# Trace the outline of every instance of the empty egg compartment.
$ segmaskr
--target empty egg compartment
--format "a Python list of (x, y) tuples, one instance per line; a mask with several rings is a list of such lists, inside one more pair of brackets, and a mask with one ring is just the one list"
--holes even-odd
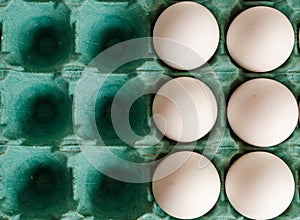
[(13, 1), (5, 8), (5, 12), (3, 16), (3, 43), (2, 47), (3, 52), (7, 53), (7, 60), (10, 64), (22, 66), (25, 70), (37, 72), (42, 71), (42, 72), (51, 71), (61, 68), (62, 65), (68, 61), (73, 51), (74, 45), (74, 34), (70, 24), (70, 10), (63, 2), (55, 3), (56, 2), (35, 3), (22, 1)]
[(1, 84), (2, 89), (1, 96), (2, 103), (4, 108), (1, 122), (3, 129), (3, 135), (10, 141), (16, 141), (25, 145), (56, 145), (60, 142), (62, 138), (72, 133), (72, 101), (68, 93), (68, 86), (63, 78), (57, 78), (52, 74), (40, 75), (38, 76), (27, 73), (11, 73)]
[(149, 133), (150, 131), (148, 120), (149, 115), (147, 106), (148, 102), (148, 96), (142, 96), (136, 100), (132, 100), (132, 95), (136, 94), (137, 87), (126, 83), (131, 80), (131, 76), (126, 74), (106, 75), (97, 74), (96, 77), (89, 78), (89, 77), (83, 79), (77, 89), (77, 96), (74, 97), (74, 125), (75, 131), (79, 138), (85, 142), (88, 141), (93, 141), (101, 145), (116, 145), (125, 146), (129, 144), (132, 145), (139, 140), (134, 136), (130, 135), (132, 132), (142, 137)]
[(23, 219), (39, 218), (40, 219), (49, 219), (58, 218), (63, 214), (76, 207), (72, 194), (72, 176), (70, 170), (66, 167), (67, 159), (61, 152), (54, 152), (50, 147), (38, 148), (13, 146), (15, 147), (8, 147), (5, 153), (1, 157), (1, 194), (2, 200), (1, 207), (1, 211), (11, 216), (18, 215)]
[(89, 0), (80, 6), (77, 12), (74, 12), (72, 16), (76, 24), (76, 51), (80, 56), (82, 61), (87, 64), (95, 58), (99, 54), (106, 49), (119, 43), (131, 39), (150, 36), (150, 25), (148, 24), (146, 11), (142, 7), (139, 2), (131, 3), (128, 1), (99, 1)]
[[(136, 219), (144, 214), (144, 213), (151, 212), (151, 208), (152, 204), (147, 199), (148, 192), (147, 187), (147, 183), (132, 183), (124, 181), (120, 181), (108, 175), (103, 174), (103, 172), (117, 175), (121, 178), (130, 175), (134, 175), (133, 171), (129, 170), (125, 171), (124, 168), (117, 164), (113, 164), (112, 161), (104, 157), (100, 159), (103, 166), (101, 169), (105, 169), (105, 171), (96, 169), (89, 160), (81, 153), (69, 159), (69, 166), (72, 167), (74, 178), (74, 198), (78, 203), (77, 212), (82, 214), (85, 216), (92, 216), (96, 219)], [(138, 156), (128, 152), (126, 148), (116, 147), (111, 151), (124, 157), (135, 157), (137, 161)]]

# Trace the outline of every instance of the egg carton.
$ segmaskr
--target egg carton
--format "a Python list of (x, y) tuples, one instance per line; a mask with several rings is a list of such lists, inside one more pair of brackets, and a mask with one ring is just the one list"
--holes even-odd
[[(83, 97), (83, 104), (73, 106), (74, 97), (80, 79), (94, 57), (102, 51), (119, 42), (140, 37), (151, 37), (153, 26), (159, 14), (167, 7), (178, 1), (166, 0), (134, 0), (130, 1), (118, 0), (89, 0), (41, 1), (0, 0), (0, 33), (1, 37), (0, 68), (1, 107), (0, 148), (0, 215), (0, 219), (89, 219), (129, 219), (150, 220), (173, 219), (161, 210), (154, 200), (151, 190), (151, 183), (129, 183), (115, 180), (104, 175), (91, 165), (82, 151), (82, 144), (100, 148), (105, 147), (118, 156), (134, 162), (149, 162), (168, 154), (176, 143), (166, 138), (159, 141), (151, 117), (151, 105), (154, 95), (146, 95), (135, 101), (130, 111), (130, 123), (133, 131), (144, 138), (129, 145), (116, 134), (110, 116), (112, 100), (121, 87), (137, 75), (145, 87), (158, 90), (163, 81), (160, 76), (178, 77), (192, 74), (171, 69), (158, 59), (146, 59), (127, 64), (109, 75), (96, 69), (92, 69), (104, 82), (93, 103)], [(225, 115), (226, 103), (234, 89), (247, 80), (259, 77), (266, 77), (274, 79), (286, 85), (298, 99), (300, 92), (300, 61), (298, 41), (298, 29), (300, 22), (300, 1), (294, 0), (252, 1), (248, 0), (196, 0), (214, 13), (220, 28), (220, 42), (216, 53), (209, 62), (218, 79), (225, 101), (218, 97), (219, 111), (217, 125), (222, 131), (215, 130), (216, 135), (224, 130), (223, 138), (211, 143), (209, 134), (197, 142), (195, 151), (206, 154), (214, 154), (212, 161), (220, 174), (221, 182), (221, 194), (215, 207), (200, 219), (245, 219), (232, 208), (225, 194), (224, 183), (226, 173), (230, 165), (240, 156), (250, 151), (263, 150), (276, 154), (288, 164), (295, 177), (296, 191), (291, 206), (277, 219), (300, 219), (299, 206), (300, 134), (299, 124), (289, 139), (277, 146), (264, 149), (249, 146), (238, 138), (227, 125)], [(267, 5), (278, 9), (286, 15), (292, 23), (295, 33), (295, 44), (292, 54), (286, 63), (274, 71), (266, 73), (251, 73), (241, 68), (230, 59), (225, 43), (226, 32), (230, 23), (236, 15), (245, 9), (256, 5)], [(212, 79), (208, 73), (195, 74), (214, 90), (216, 79)], [(95, 128), (91, 126), (91, 120), (95, 120), (95, 125), (102, 139), (102, 143), (94, 139)], [(125, 91), (124, 100), (136, 92), (134, 86)], [(115, 165), (104, 159), (104, 164), (110, 169), (118, 169)], [(179, 150), (189, 149), (189, 145), (180, 145)], [(148, 50), (153, 52), (150, 44)]]

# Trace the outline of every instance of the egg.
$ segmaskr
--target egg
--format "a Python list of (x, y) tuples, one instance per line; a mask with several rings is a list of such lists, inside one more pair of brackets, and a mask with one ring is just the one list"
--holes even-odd
[(184, 1), (172, 5), (162, 12), (155, 24), (153, 32), (153, 42), (154, 48), (157, 54), (167, 65), (180, 70), (189, 70), (197, 68), (203, 65), (212, 57), (216, 50), (219, 42), (219, 28), (216, 20), (213, 14), (205, 7), (197, 3), (189, 1)]
[(182, 219), (191, 219), (200, 217), (210, 211), (217, 202), (220, 192), (220, 179), (217, 171), (212, 162), (202, 155), (194, 152), (182, 151), (170, 155), (161, 162), (156, 169), (153, 176), (152, 189), (154, 197), (159, 206), (168, 214), (174, 217)]
[(233, 60), (242, 67), (250, 71), (257, 72), (265, 72), (273, 70), (282, 65), (289, 57), (293, 49), (294, 43), (294, 31), (290, 22), (284, 14), (274, 8), (263, 6), (256, 6), (258, 7), (253, 7), (244, 11), (237, 16), (230, 25), (227, 34), (227, 45), (228, 51)]
[(214, 94), (208, 86), (199, 80), (191, 77), (180, 77), (168, 81), (158, 90), (154, 98), (152, 106), (153, 119), (156, 126), (162, 134), (163, 133), (166, 137), (179, 142), (191, 142), (199, 139), (206, 135), (213, 127), (217, 118), (218, 106)]
[(231, 96), (228, 103), (227, 110), (228, 121), (232, 129), (237, 136), (249, 144), (260, 147), (267, 147), (276, 145), (286, 140), (292, 133), (297, 125), (298, 117), (298, 107), (297, 102), (294, 96), (288, 88), (282, 84), (274, 80), (265, 78), (258, 78), (256, 79), (250, 80), (244, 83), (235, 90)]
[(277, 217), (287, 209), (292, 201), (295, 189), (295, 184), (292, 172), (291, 171), (285, 162), (278, 157), (270, 153), (264, 152), (252, 152), (241, 157), (230, 167), (226, 177), (225, 184), (226, 195), (234, 209), (244, 216), (251, 219), (269, 219)]

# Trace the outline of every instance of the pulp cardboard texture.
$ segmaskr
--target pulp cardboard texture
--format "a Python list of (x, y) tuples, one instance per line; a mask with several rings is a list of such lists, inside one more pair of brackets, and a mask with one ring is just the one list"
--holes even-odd
[[(104, 175), (92, 166), (81, 151), (81, 144), (90, 144), (100, 148), (105, 146), (121, 157), (138, 162), (149, 162), (168, 154), (176, 143), (166, 138), (158, 142), (154, 141), (156, 133), (151, 131), (154, 127), (151, 117), (151, 105), (154, 95), (150, 94), (141, 97), (131, 106), (129, 117), (131, 128), (138, 134), (146, 137), (141, 141), (136, 141), (133, 145), (127, 144), (116, 134), (110, 118), (110, 106), (115, 94), (129, 80), (137, 76), (144, 80), (145, 85), (158, 89), (162, 82), (157, 77), (164, 75), (174, 77), (191, 75), (191, 73), (170, 68), (158, 59), (146, 59), (130, 63), (110, 74), (97, 94), (95, 106), (88, 101), (73, 105), (77, 84), (86, 68), (93, 58), (102, 51), (119, 42), (135, 38), (150, 37), (156, 19), (163, 10), (177, 1), (167, 0), (134, 0), (130, 1), (114, 0), (100, 1), (92, 0), (31, 1), (11, 0), (0, 0), (0, 32), (1, 36), (0, 69), (1, 116), (0, 139), (0, 219), (73, 219), (134, 219), (147, 220), (174, 219), (162, 211), (156, 203), (151, 192), (151, 183), (134, 184), (115, 180)], [(238, 138), (227, 125), (225, 114), (226, 103), (236, 87), (250, 79), (260, 77), (272, 78), (286, 85), (298, 100), (300, 92), (300, 59), (298, 41), (298, 30), (300, 22), (300, 1), (294, 0), (252, 1), (248, 0), (198, 0), (197, 2), (207, 7), (216, 16), (220, 29), (220, 42), (216, 53), (208, 63), (215, 73), (215, 80), (204, 72), (193, 75), (205, 82), (214, 90), (214, 84), (217, 79), (225, 99), (218, 96), (219, 113), (215, 133), (221, 133), (222, 138), (212, 141), (209, 135), (198, 141), (195, 148), (196, 152), (213, 152), (212, 161), (217, 168), (221, 179), (221, 194), (214, 208), (200, 219), (245, 219), (230, 206), (224, 190), (225, 175), (231, 163), (240, 156), (253, 150), (264, 150), (276, 154), (288, 164), (295, 178), (296, 191), (291, 206), (277, 219), (300, 219), (299, 182), (300, 158), (300, 133), (299, 124), (291, 136), (284, 142), (276, 146), (264, 149), (249, 146)], [(295, 44), (293, 52), (286, 63), (272, 72), (256, 74), (242, 69), (230, 59), (225, 43), (227, 29), (234, 17), (246, 8), (260, 5), (266, 5), (278, 9), (286, 15), (292, 23), (295, 33)], [(104, 143), (92, 139), (90, 134), (94, 132), (90, 122), (91, 118), (95, 120), (97, 129)], [(136, 88), (128, 88), (123, 98), (129, 97)], [(93, 69), (101, 77), (105, 78), (107, 74)], [(103, 159), (109, 168), (111, 161)], [(183, 144), (180, 149), (188, 149)], [(148, 49), (153, 52), (150, 44)]]

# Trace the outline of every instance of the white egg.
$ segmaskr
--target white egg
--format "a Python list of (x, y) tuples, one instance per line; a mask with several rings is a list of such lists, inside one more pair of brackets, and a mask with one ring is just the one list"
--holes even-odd
[(230, 98), (227, 109), (228, 120), (231, 127), (235, 134), (244, 141), (252, 145), (260, 147), (267, 147), (276, 145), (286, 140), (293, 133), (298, 121), (298, 107), (297, 102), (294, 96), (288, 88), (282, 84), (274, 80), (263, 78), (258, 78), (246, 82), (237, 88)]
[(269, 219), (277, 217), (287, 209), (292, 201), (295, 189), (295, 184), (293, 175), (288, 166), (279, 158), (271, 153), (263, 152), (252, 152), (241, 157), (236, 161), (233, 164), (230, 168), (226, 177), (225, 184), (225, 188), (228, 199), (236, 211), (248, 218), (253, 219)]
[(231, 57), (242, 67), (250, 71), (257, 72), (265, 72), (273, 70), (282, 65), (289, 57), (293, 49), (294, 43), (294, 33), (293, 28), (290, 22), (284, 14), (274, 8), (263, 6), (257, 6), (244, 11), (237, 16), (230, 25), (227, 35), (227, 47)]
[(162, 86), (157, 93), (154, 99), (152, 108), (154, 121), (157, 128), (167, 137), (173, 140), (181, 142), (190, 142), (195, 141), (206, 135), (212, 128), (215, 123), (217, 116), (217, 103), (214, 95), (208, 86), (199, 80), (191, 77), (179, 77), (169, 81)]
[(217, 201), (220, 193), (220, 179), (217, 171), (213, 164), (205, 157), (195, 152), (183, 151), (172, 154), (162, 161), (156, 169), (153, 176), (152, 188), (154, 197), (159, 206), (168, 214), (174, 217), (182, 219), (191, 219), (199, 217), (205, 214), (211, 210)]
[(188, 70), (198, 68), (208, 61), (213, 55), (217, 48), (219, 40), (219, 28), (216, 20), (212, 13), (203, 6), (197, 3), (188, 1), (184, 1), (172, 5), (162, 12), (162, 13), (157, 20), (153, 32), (153, 42), (156, 53), (165, 63), (174, 68), (182, 70)]

